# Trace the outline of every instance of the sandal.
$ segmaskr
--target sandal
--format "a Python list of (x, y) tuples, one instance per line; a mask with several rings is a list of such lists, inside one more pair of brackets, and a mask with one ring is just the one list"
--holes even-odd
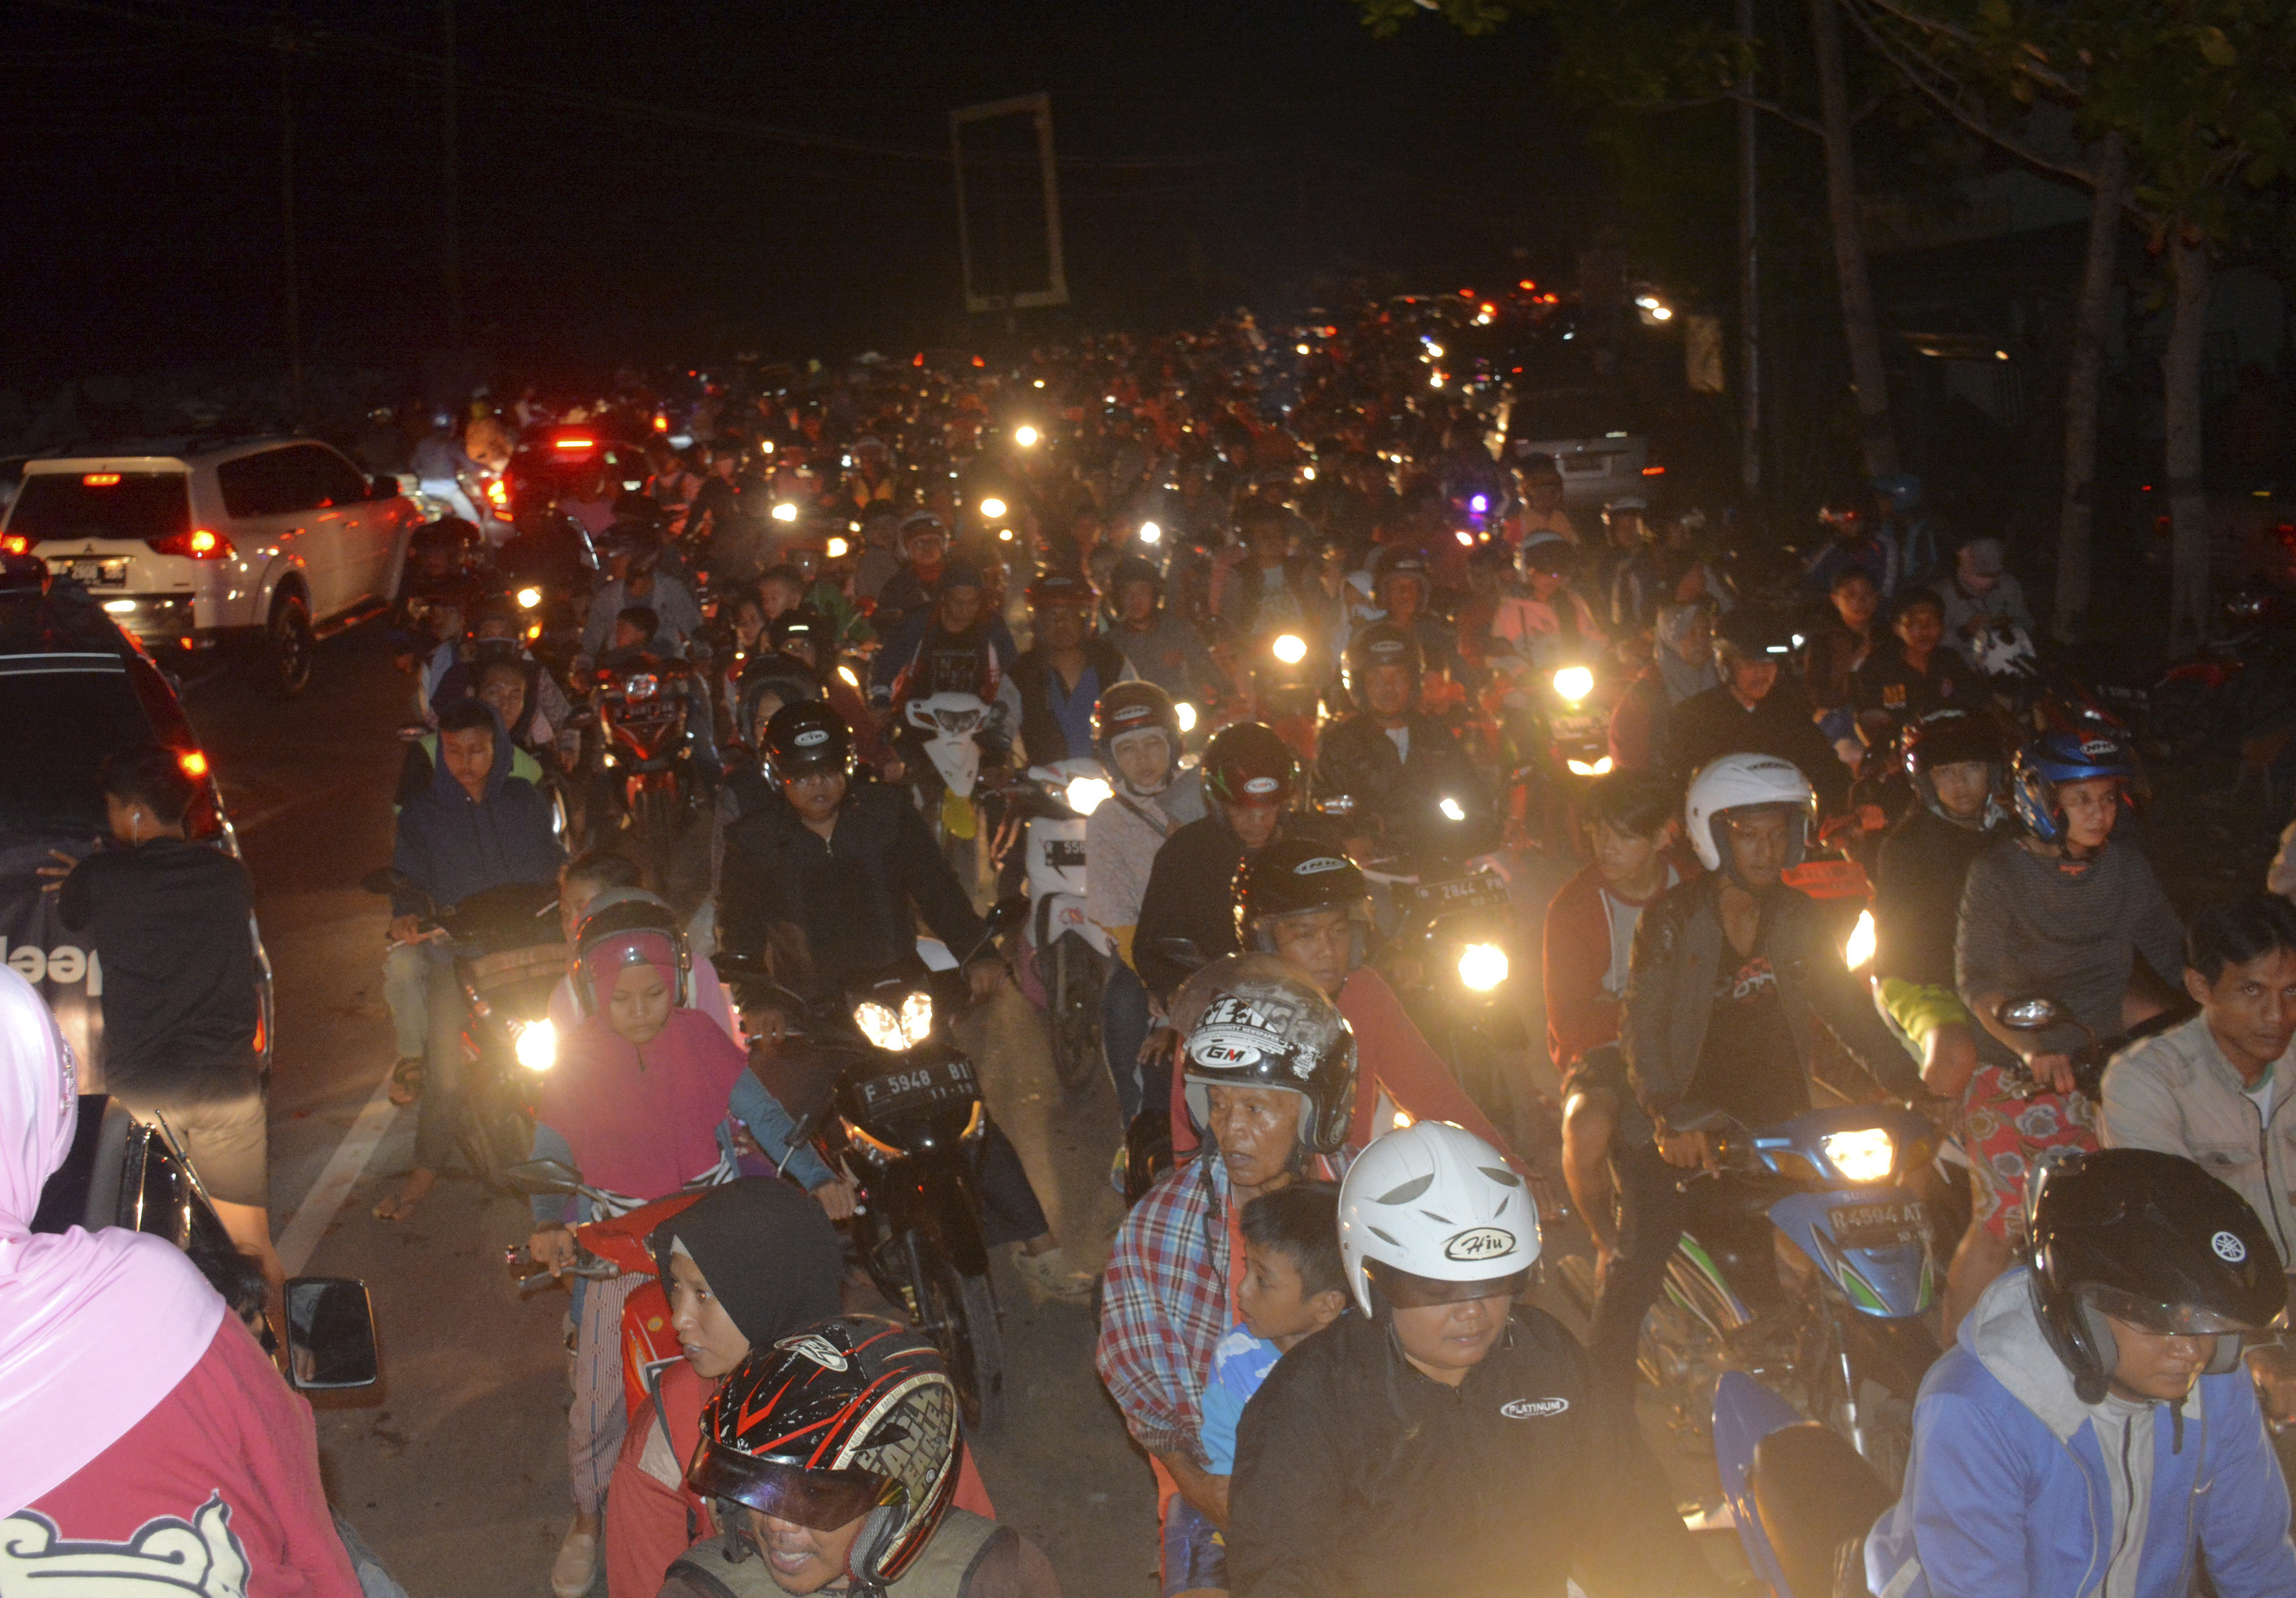
[(1036, 1291), (1065, 1303), (1089, 1303), (1096, 1280), (1093, 1274), (1070, 1266), (1064, 1250), (1057, 1246), (1033, 1256), (1016, 1245), (1013, 1261), (1025, 1285)]
[(414, 1104), (421, 1095), (424, 1079), (423, 1060), (419, 1057), (403, 1057), (396, 1061), (390, 1074), (390, 1100), (393, 1105), (403, 1108)]

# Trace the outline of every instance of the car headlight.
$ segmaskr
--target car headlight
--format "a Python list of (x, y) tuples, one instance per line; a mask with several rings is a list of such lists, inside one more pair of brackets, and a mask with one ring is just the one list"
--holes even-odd
[(1271, 651), (1278, 660), (1286, 664), (1297, 664), (1303, 660), (1307, 652), (1307, 644), (1297, 635), (1284, 634), (1275, 638)]
[(1488, 992), (1507, 979), (1510, 967), (1508, 955), (1496, 944), (1479, 943), (1466, 946), (1460, 953), (1457, 968), (1460, 979), (1466, 987), (1478, 992)]
[(1464, 822), (1465, 815), (1464, 808), (1455, 798), (1445, 796), (1439, 799), (1438, 807), (1442, 815), (1447, 819), (1454, 822)]
[(1826, 1134), (1820, 1141), (1826, 1158), (1841, 1174), (1845, 1180), (1854, 1183), (1879, 1182), (1890, 1176), (1895, 1156), (1894, 1139), (1885, 1128), (1874, 1127)]
[(1079, 776), (1070, 780), (1065, 789), (1064, 799), (1070, 807), (1083, 815), (1089, 815), (1103, 802), (1111, 797), (1112, 791), (1111, 784), (1103, 779), (1088, 776)]
[(520, 608), (529, 610), (537, 608), (543, 602), (543, 591), (537, 586), (529, 586), (518, 590), (515, 598)]
[(514, 1041), (514, 1053), (519, 1064), (530, 1071), (540, 1072), (550, 1070), (556, 1063), (558, 1049), (554, 1026), (545, 1019), (528, 1023), (518, 1028)]
[(1607, 754), (1592, 762), (1569, 758), (1566, 762), (1569, 770), (1575, 775), (1592, 777), (1608, 774), (1613, 768), (1613, 758)]
[(1876, 927), (1871, 909), (1861, 911), (1854, 928), (1845, 945), (1845, 958), (1848, 967), (1853, 971), (1864, 969), (1874, 960), (1877, 947)]
[(855, 1022), (866, 1039), (876, 1048), (902, 1053), (925, 1041), (932, 1027), (932, 1004), (929, 993), (917, 989), (906, 996), (898, 1013), (890, 1006), (873, 1000), (860, 1002), (853, 1012)]
[(1582, 666), (1562, 668), (1554, 673), (1552, 681), (1554, 692), (1564, 700), (1575, 702), (1585, 699), (1591, 693), (1595, 685), (1595, 676), (1591, 668)]

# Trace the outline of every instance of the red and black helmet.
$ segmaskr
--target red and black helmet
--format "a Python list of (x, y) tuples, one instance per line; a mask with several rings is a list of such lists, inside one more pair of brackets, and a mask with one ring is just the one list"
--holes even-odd
[(1283, 805), (1291, 799), (1297, 783), (1297, 762), (1291, 749), (1274, 730), (1263, 723), (1234, 724), (1217, 733), (1207, 747), (1202, 762), (1205, 791), (1220, 802), (1234, 805)]
[(868, 1517), (849, 1555), (848, 1578), (869, 1591), (898, 1579), (934, 1536), (954, 1497), (959, 1471), (958, 1399), (939, 1353), (927, 1339), (891, 1321), (866, 1315), (835, 1317), (749, 1355), (728, 1376), (702, 1412), (701, 1440), (685, 1476), (694, 1492), (817, 1530), (833, 1530)]
[(1095, 707), (1093, 728), (1095, 752), (1103, 764), (1113, 766), (1112, 744), (1127, 733), (1146, 730), (1160, 730), (1165, 733), (1170, 756), (1177, 759), (1182, 746), (1182, 733), (1177, 706), (1168, 692), (1157, 684), (1142, 679), (1119, 683), (1103, 692)]

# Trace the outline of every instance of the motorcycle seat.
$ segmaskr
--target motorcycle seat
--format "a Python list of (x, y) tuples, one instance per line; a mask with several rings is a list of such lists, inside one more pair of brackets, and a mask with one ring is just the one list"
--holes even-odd
[[(1876, 1472), (1844, 1438), (1824, 1426), (1811, 1422), (1772, 1431), (1755, 1445), (1746, 1479), (1757, 1517), (1794, 1598), (1832, 1598), (1845, 1559), (1862, 1578), (1862, 1539), (1894, 1501)], [(1846, 1590), (1863, 1591), (1862, 1579)]]

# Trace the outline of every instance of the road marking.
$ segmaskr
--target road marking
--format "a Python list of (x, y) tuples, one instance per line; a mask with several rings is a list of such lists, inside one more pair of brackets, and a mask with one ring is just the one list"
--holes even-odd
[(398, 1116), (400, 1107), (390, 1102), (390, 1076), (387, 1072), (332, 1154), (320, 1176), (280, 1235), (275, 1247), (288, 1276), (300, 1273)]

